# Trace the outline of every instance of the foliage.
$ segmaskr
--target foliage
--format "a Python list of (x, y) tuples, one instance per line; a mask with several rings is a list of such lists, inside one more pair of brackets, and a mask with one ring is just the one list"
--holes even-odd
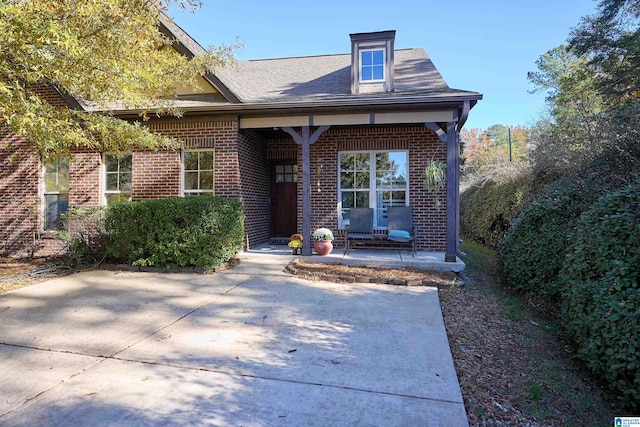
[[(496, 123), (485, 130), (475, 128), (470, 130), (462, 129), (460, 136), (464, 159), (463, 168), (463, 174), (468, 175), (488, 173), (509, 163), (527, 163), (529, 136), (529, 128), (521, 126), (508, 126)], [(511, 162), (510, 155), (509, 133), (511, 137)]]
[(640, 382), (640, 361), (637, 356), (640, 351), (640, 290), (638, 286), (640, 279), (640, 179), (637, 175), (632, 183), (619, 191), (605, 195), (594, 207), (581, 216), (577, 227), (572, 235), (572, 242), (561, 275), (563, 287), (563, 314), (567, 329), (579, 347), (578, 355), (620, 393), (624, 403), (631, 408), (640, 405), (640, 392), (637, 386)]
[(426, 190), (434, 193), (436, 207), (440, 207), (441, 203), (438, 196), (439, 192), (446, 187), (447, 169), (446, 163), (435, 160), (430, 160), (425, 169), (425, 177), (423, 183)]
[(603, 191), (596, 182), (579, 179), (575, 177), (566, 177), (548, 188), (525, 206), (513, 222), (512, 226), (498, 246), (498, 271), (502, 280), (507, 286), (519, 291), (532, 294), (549, 302), (557, 302), (559, 291), (558, 274), (564, 262), (570, 241), (569, 237), (580, 215), (599, 198)]
[(531, 155), (535, 180), (540, 188), (578, 170), (580, 166), (593, 160), (597, 155), (598, 150), (604, 142), (601, 137), (601, 122), (599, 114), (602, 110), (602, 101), (596, 89), (597, 76), (586, 67), (588, 59), (574, 55), (565, 44), (544, 53), (537, 61), (538, 71), (528, 73), (528, 78), (536, 87), (535, 92), (546, 91), (550, 117), (538, 121), (531, 131), (531, 143), (534, 148)]
[(326, 228), (317, 228), (312, 234), (312, 238), (315, 240), (330, 240), (330, 241), (334, 240), (334, 236), (331, 230)]
[[(0, 0), (0, 77), (0, 125), (6, 124), (12, 132), (29, 140), (44, 158), (68, 153), (75, 147), (98, 148), (102, 151), (118, 152), (130, 150), (133, 144), (150, 149), (175, 147), (175, 143), (167, 138), (152, 134), (143, 126), (118, 119), (111, 115), (54, 107), (42, 96), (39, 85), (49, 85), (64, 94), (71, 95), (95, 111), (107, 111), (115, 107), (140, 109), (144, 119), (149, 111), (179, 115), (179, 111), (170, 100), (175, 98), (177, 83), (195, 88), (196, 78), (212, 68), (231, 61), (234, 47), (210, 48), (208, 52), (190, 60), (169, 46), (175, 42), (159, 31), (163, 10), (176, 0), (141, 1), (135, 0), (90, 0), (79, 3), (72, 0), (34, 0), (18, 1)], [(182, 0), (181, 5), (194, 6), (194, 0)]]
[(241, 249), (244, 236), (244, 216), (241, 202), (235, 199), (204, 196), (117, 203), (110, 206), (105, 219), (105, 228), (108, 236), (107, 253), (116, 260), (142, 266), (169, 267), (197, 266), (209, 271), (232, 258)]
[(491, 174), (478, 176), (460, 193), (460, 220), (461, 232), (464, 236), (494, 249), (510, 227), (511, 222), (530, 197), (530, 172), (528, 168), (502, 169)]
[(65, 224), (64, 231), (58, 231), (57, 235), (67, 246), (67, 255), (74, 263), (97, 263), (104, 259), (105, 253), (105, 242), (106, 236), (104, 230), (104, 212), (103, 208), (87, 208), (85, 209), (72, 209), (62, 216), (62, 218)]
[(640, 97), (640, 76), (637, 71), (640, 67), (640, 0), (600, 0), (598, 13), (592, 16), (584, 17), (579, 26), (572, 30), (569, 42), (572, 49), (578, 54), (589, 58), (589, 69), (598, 75), (598, 89), (605, 97), (610, 105), (620, 105)]

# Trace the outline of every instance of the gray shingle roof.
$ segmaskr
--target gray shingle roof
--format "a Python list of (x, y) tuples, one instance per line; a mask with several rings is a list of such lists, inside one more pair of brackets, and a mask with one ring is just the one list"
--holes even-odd
[(395, 50), (395, 93), (363, 94), (351, 95), (351, 54), (344, 54), (243, 61), (238, 62), (237, 67), (213, 70), (215, 74), (244, 102), (250, 103), (273, 102), (301, 102), (313, 100), (328, 100), (348, 97), (364, 98), (415, 95), (429, 95), (440, 96), (448, 94), (459, 95), (478, 93), (450, 89), (424, 50), (420, 48)]

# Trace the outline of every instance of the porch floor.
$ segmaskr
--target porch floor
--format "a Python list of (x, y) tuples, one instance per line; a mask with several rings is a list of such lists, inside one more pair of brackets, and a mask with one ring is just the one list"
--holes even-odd
[(461, 272), (465, 267), (465, 263), (459, 258), (454, 262), (445, 262), (445, 252), (434, 252), (418, 251), (413, 258), (410, 251), (378, 249), (373, 250), (361, 249), (352, 249), (348, 255), (344, 256), (344, 249), (340, 247), (334, 247), (332, 253), (326, 256), (313, 255), (304, 257), (299, 255), (294, 256), (291, 249), (285, 245), (263, 244), (247, 250), (245, 254), (270, 256), (287, 257), (293, 259), (300, 256), (305, 262), (316, 263), (326, 263), (385, 268), (413, 267), (428, 270)]

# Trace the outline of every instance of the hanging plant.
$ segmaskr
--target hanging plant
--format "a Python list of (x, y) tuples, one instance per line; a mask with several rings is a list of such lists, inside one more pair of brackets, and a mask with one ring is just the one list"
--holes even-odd
[(434, 193), (435, 197), (435, 203), (438, 208), (442, 205), (438, 196), (439, 192), (446, 187), (447, 164), (436, 160), (430, 160), (425, 169), (425, 174), (424, 185), (426, 190)]

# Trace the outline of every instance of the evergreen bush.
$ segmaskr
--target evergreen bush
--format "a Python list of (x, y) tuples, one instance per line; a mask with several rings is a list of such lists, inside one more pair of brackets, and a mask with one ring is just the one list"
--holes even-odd
[(530, 174), (525, 170), (519, 173), (505, 177), (478, 178), (461, 193), (460, 200), (460, 222), (462, 235), (496, 250), (498, 244), (510, 227), (513, 219), (530, 197)]
[(197, 266), (210, 272), (214, 267), (231, 259), (242, 247), (244, 232), (244, 215), (241, 202), (234, 199), (205, 196), (116, 203), (108, 208), (105, 220), (105, 230), (108, 236), (107, 254), (116, 261), (142, 266), (167, 267)]
[(616, 192), (606, 195), (591, 209), (582, 215), (572, 236), (571, 244), (561, 274), (563, 305), (562, 313), (569, 333), (578, 346), (578, 355), (587, 362), (589, 367), (601, 376), (619, 392), (624, 404), (629, 407), (640, 406), (640, 310), (640, 290), (637, 285), (640, 278), (640, 179), (636, 178), (630, 185)]

